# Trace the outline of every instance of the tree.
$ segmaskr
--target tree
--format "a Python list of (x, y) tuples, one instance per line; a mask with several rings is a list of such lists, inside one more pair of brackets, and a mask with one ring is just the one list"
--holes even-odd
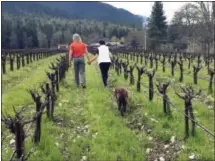
[(17, 36), (15, 32), (16, 31), (12, 31), (12, 33), (10, 37), (10, 48), (14, 49), (18, 48), (17, 41)]
[(140, 30), (141, 31), (133, 31), (129, 32), (125, 40), (126, 43), (133, 43), (134, 44), (138, 42), (142, 45), (144, 44), (145, 40), (144, 39), (144, 35), (145, 35), (144, 31)]
[(16, 26), (16, 31), (15, 31), (17, 35), (17, 39), (18, 43), (17, 41), (18, 45), (18, 48), (22, 49), (26, 47), (25, 46), (24, 40), (25, 42), (24, 37), (24, 29), (25, 31), (22, 21), (18, 20), (17, 19)]
[[(213, 0), (212, 4), (213, 12), (213, 37), (215, 37), (215, 3)], [(214, 51), (213, 51), (215, 54), (215, 38), (213, 41)]]
[(38, 36), (39, 46), (41, 48), (47, 48), (48, 46), (47, 40), (45, 34), (41, 33), (43, 32), (38, 32)]
[[(210, 47), (212, 43), (213, 39), (213, 37), (211, 33), (212, 29), (212, 17), (211, 2), (198, 2), (194, 3), (189, 3), (183, 6), (182, 7), (179, 11), (175, 12), (173, 19), (170, 26), (171, 26), (171, 30), (168, 32), (170, 40), (171, 40), (175, 43), (173, 40), (177, 40), (178, 42), (181, 38), (185, 38), (189, 41), (187, 41), (187, 45), (191, 44), (193, 50), (193, 45), (196, 45), (195, 50), (198, 46), (199, 49), (198, 52), (209, 53), (210, 51)], [(170, 39), (174, 36), (174, 39)], [(174, 33), (178, 33), (176, 34), (172, 34)], [(194, 52), (194, 50), (191, 51)], [(189, 45), (188, 48), (189, 50)]]
[(50, 24), (46, 24), (42, 27), (42, 31), (46, 36), (48, 43), (48, 48), (52, 47), (51, 46), (51, 39), (53, 35), (53, 26)]
[(10, 46), (10, 40), (12, 39), (10, 39), (12, 32), (12, 30), (11, 21), (8, 20), (3, 17), (2, 18), (2, 40), (1, 38), (2, 42), (1, 42), (2, 44), (2, 48), (9, 48)]
[(166, 18), (164, 14), (163, 7), (163, 6), (162, 2), (157, 2), (159, 1), (155, 2), (153, 7), (152, 10), (151, 17), (150, 15), (148, 27), (149, 27), (148, 33), (150, 41), (149, 40), (150, 46), (150, 48), (153, 50), (155, 50), (157, 45), (159, 46), (161, 44), (161, 40), (162, 40), (166, 39), (167, 33), (167, 29)]

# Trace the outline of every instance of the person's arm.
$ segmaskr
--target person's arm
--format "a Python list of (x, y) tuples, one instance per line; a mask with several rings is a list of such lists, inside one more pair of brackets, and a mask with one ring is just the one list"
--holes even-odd
[(96, 53), (96, 54), (93, 59), (92, 59), (88, 62), (91, 63), (97, 59), (99, 51), (98, 52), (98, 48), (95, 53)]
[(71, 65), (72, 58), (72, 54), (73, 52), (71, 47), (70, 46), (69, 53), (69, 64)]
[(98, 55), (97, 53), (96, 55), (93, 59), (88, 62), (91, 63), (97, 59)]
[(87, 46), (85, 50), (85, 55), (87, 56), (88, 62), (90, 61), (88, 49), (87, 51)]
[(113, 57), (111, 52), (109, 50), (109, 55), (111, 59)]

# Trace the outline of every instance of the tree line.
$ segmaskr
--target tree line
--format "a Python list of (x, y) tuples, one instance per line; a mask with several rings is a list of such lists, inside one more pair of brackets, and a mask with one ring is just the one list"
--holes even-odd
[(56, 47), (57, 44), (68, 44), (72, 39), (72, 35), (75, 33), (79, 33), (82, 37), (83, 41), (89, 43), (97, 41), (101, 38), (106, 38), (110, 39), (113, 37), (120, 39), (127, 36), (127, 34), (134, 28), (131, 28), (106, 22), (101, 22), (86, 20), (71, 20), (60, 18), (56, 18), (48, 16), (39, 17), (39, 16), (36, 17), (19, 15), (13, 16), (7, 13), (3, 13), (2, 18), (2, 49), (13, 49), (36, 48), (45, 48)]

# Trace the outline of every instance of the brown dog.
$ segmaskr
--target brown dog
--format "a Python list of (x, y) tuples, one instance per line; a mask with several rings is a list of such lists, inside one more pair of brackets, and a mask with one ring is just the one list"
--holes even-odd
[(126, 113), (126, 107), (128, 103), (128, 93), (126, 89), (122, 88), (115, 88), (115, 90), (114, 95), (117, 101), (119, 112), (120, 110), (122, 117), (124, 114), (125, 111)]

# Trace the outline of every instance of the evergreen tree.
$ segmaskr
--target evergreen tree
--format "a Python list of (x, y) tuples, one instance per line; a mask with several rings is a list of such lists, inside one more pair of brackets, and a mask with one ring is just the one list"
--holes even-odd
[(22, 22), (23, 21), (17, 20), (16, 25), (16, 30), (15, 28), (16, 31), (18, 44), (18, 48), (22, 49), (25, 48), (24, 39), (24, 34), (23, 34), (25, 29), (24, 28)]
[(166, 39), (167, 31), (166, 17), (165, 17), (163, 9), (163, 5), (162, 2), (158, 2), (158, 1), (154, 3), (154, 6), (153, 6), (151, 15), (149, 19), (149, 25), (148, 23), (149, 31), (148, 31), (150, 42), (150, 47), (153, 51), (154, 50), (159, 47), (162, 42), (162, 40)]
[[(35, 21), (36, 20), (30, 19), (27, 21), (26, 28), (26, 30), (28, 42), (28, 47), (31, 48), (37, 48), (39, 45), (37, 33), (36, 26), (37, 28)], [(32, 42), (29, 42), (30, 41)]]
[(16, 31), (12, 31), (10, 38), (10, 42), (9, 40), (10, 44), (10, 48), (12, 49), (14, 49), (18, 48), (17, 40), (17, 36), (15, 32)]
[(42, 28), (43, 33), (45, 34), (48, 42), (48, 46), (50, 49), (51, 45), (51, 39), (53, 35), (53, 26), (50, 24), (45, 24)]
[[(2, 47), (3, 49), (10, 48), (10, 43), (11, 45), (10, 41), (11, 41), (12, 28), (11, 21), (4, 19), (4, 16), (2, 19), (2, 40), (1, 38), (2, 43), (1, 41)], [(14, 34), (13, 37), (15, 37)]]

